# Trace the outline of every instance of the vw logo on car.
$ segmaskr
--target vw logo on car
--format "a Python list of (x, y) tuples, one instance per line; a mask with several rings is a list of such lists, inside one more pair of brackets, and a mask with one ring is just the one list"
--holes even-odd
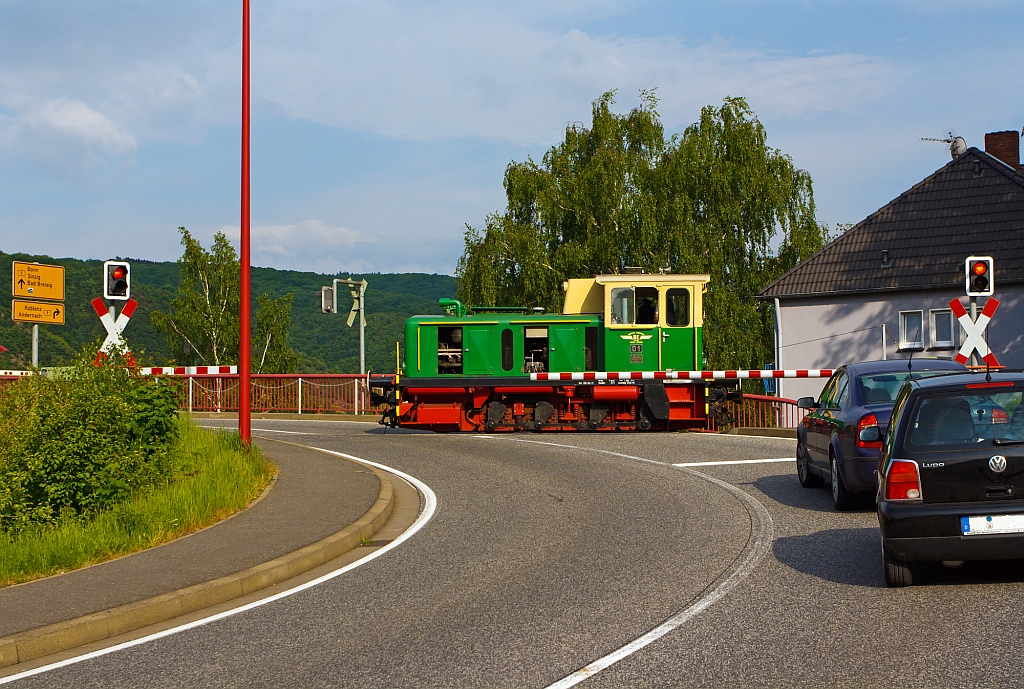
[(988, 465), (991, 470), (996, 473), (1001, 473), (1007, 468), (1007, 461), (1004, 455), (996, 455), (989, 458)]

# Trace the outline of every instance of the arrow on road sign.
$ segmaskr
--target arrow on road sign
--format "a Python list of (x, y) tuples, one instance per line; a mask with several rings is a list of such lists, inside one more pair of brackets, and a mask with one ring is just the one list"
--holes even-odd
[(995, 367), (1000, 365), (993, 352), (992, 353), (984, 336), (984, 332), (999, 305), (999, 301), (994, 298), (989, 298), (977, 320), (973, 322), (959, 299), (954, 299), (949, 302), (950, 307), (967, 336), (966, 339), (955, 358), (957, 362), (965, 365), (972, 353), (976, 350), (988, 366)]

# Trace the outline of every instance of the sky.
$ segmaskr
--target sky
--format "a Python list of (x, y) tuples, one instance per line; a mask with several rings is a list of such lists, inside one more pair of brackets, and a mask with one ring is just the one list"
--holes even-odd
[[(726, 96), (745, 96), (767, 130), (769, 142), (811, 174), (820, 223), (856, 223), (949, 161), (948, 147), (920, 139), (955, 133), (981, 149), (985, 133), (1024, 127), (1024, 3), (998, 0), (714, 0), (710, 1), (520, 0), (516, 2), (252, 1), (252, 264), (327, 273), (412, 271), (453, 274), (467, 225), (482, 228), (487, 214), (504, 210), (503, 173), (509, 162), (539, 158), (562, 139), (567, 122), (589, 123), (591, 102), (614, 88), (621, 113), (637, 106), (639, 90), (656, 88), (665, 131), (678, 133)], [(207, 246), (216, 231), (239, 237), (241, 2), (0, 0), (0, 250), (64, 257), (175, 260), (181, 255), (179, 226), (185, 226)]]

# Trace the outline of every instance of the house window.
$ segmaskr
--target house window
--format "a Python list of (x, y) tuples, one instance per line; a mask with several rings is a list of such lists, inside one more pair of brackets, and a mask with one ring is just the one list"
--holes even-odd
[(953, 316), (951, 310), (946, 309), (930, 310), (931, 342), (931, 347), (938, 349), (948, 349), (954, 347), (954, 335)]
[(904, 311), (900, 312), (900, 348), (903, 350), (918, 350), (923, 349), (923, 311)]

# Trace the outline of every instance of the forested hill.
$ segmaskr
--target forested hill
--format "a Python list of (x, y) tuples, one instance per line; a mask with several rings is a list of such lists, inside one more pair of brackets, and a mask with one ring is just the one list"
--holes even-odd
[[(359, 372), (358, 321), (350, 328), (345, 325), (347, 314), (324, 314), (320, 311), (319, 290), (335, 277), (349, 278), (348, 273), (331, 276), (308, 272), (252, 268), (253, 314), (256, 297), (265, 292), (272, 297), (293, 293), (290, 346), (301, 354), (300, 372)], [(439, 314), (438, 298), (456, 296), (456, 279), (450, 275), (414, 274), (351, 274), (353, 279), (366, 279), (366, 344), (367, 368), (376, 371), (393, 371), (395, 363), (395, 343), (401, 339), (405, 319), (414, 314)], [(40, 326), (40, 366), (66, 365), (83, 344), (101, 339), (106, 334), (89, 302), (102, 294), (102, 261), (0, 253), (0, 275), (10, 275), (12, 260), (64, 265), (66, 284), (66, 326)], [(140, 303), (124, 334), (134, 351), (143, 351), (144, 365), (165, 365), (170, 357), (163, 335), (155, 330), (148, 317), (152, 310), (166, 311), (178, 285), (178, 264), (129, 259), (131, 263), (131, 296)], [(0, 302), (0, 344), (10, 351), (0, 353), (0, 368), (26, 369), (31, 360), (31, 326), (10, 321), (10, 301)], [(339, 310), (346, 311), (350, 301), (347, 291), (339, 296)]]

